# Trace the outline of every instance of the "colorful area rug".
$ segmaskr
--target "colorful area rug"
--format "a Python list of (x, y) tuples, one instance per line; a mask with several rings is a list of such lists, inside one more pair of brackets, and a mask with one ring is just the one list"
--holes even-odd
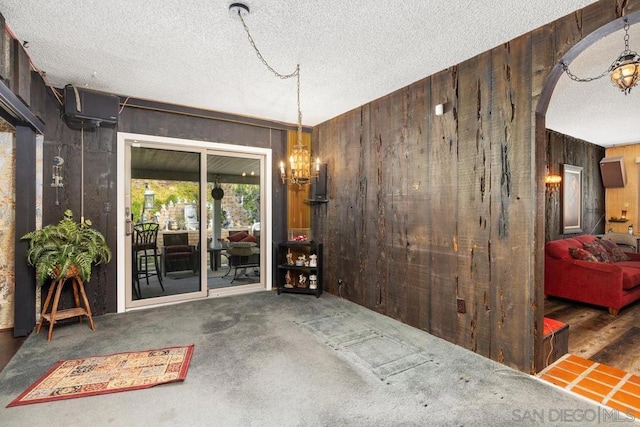
[(69, 360), (59, 362), (37, 381), (6, 407), (60, 400), (147, 388), (162, 384), (183, 381), (186, 377), (194, 345), (180, 347), (173, 347), (137, 352), (131, 352)]

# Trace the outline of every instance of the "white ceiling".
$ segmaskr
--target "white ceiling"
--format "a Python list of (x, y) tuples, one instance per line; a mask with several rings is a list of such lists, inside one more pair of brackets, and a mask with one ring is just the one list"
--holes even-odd
[[(640, 87), (636, 87), (626, 96), (612, 84), (608, 75), (592, 82), (574, 82), (564, 73), (554, 90), (546, 116), (546, 124), (548, 128), (606, 147), (640, 142)], [(590, 46), (569, 64), (569, 70), (580, 78), (595, 77), (606, 71), (624, 49), (624, 30), (619, 30), (599, 40)], [(631, 25), (629, 32), (629, 49), (640, 52), (640, 24)]]
[[(297, 120), (295, 80), (279, 80), (266, 69), (250, 46), (240, 20), (229, 13), (230, 0), (146, 0), (68, 0), (62, 1), (0, 0), (0, 9), (9, 28), (19, 40), (28, 41), (28, 53), (35, 65), (45, 72), (49, 83), (60, 88), (69, 83), (111, 93), (291, 123)], [(594, 0), (542, 0), (523, 2), (508, 0), (476, 0), (462, 1), (440, 0), (279, 0), (263, 1), (252, 0), (244, 2), (252, 11), (245, 19), (255, 41), (267, 61), (280, 73), (291, 73), (301, 63), (301, 103), (304, 125), (313, 126), (467, 59), (596, 1)], [(627, 136), (620, 131), (631, 127), (627, 123), (609, 121), (608, 113), (638, 111), (640, 88), (625, 97), (603, 79), (590, 84), (567, 81), (565, 76), (559, 82), (547, 115), (548, 127), (600, 145), (640, 142), (640, 120)], [(598, 74), (607, 68), (624, 46), (620, 35), (615, 38), (614, 47), (605, 47), (596, 54), (597, 65), (591, 74)], [(631, 48), (640, 49), (640, 33), (631, 35)]]

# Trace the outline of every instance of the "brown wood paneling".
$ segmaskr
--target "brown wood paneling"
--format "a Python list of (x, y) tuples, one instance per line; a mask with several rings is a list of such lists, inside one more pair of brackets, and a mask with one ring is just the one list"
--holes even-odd
[(491, 354), (492, 308), (489, 299), (491, 291), (491, 216), (492, 172), (490, 126), (492, 79), (492, 62), (491, 51), (460, 64), (459, 69), (460, 84), (459, 91), (459, 112), (460, 118), (458, 153), (459, 163), (465, 167), (459, 170), (458, 241), (458, 280), (457, 297), (465, 300), (467, 314), (457, 314), (457, 343), (474, 351), (484, 354)]
[(582, 35), (588, 35), (598, 31), (603, 22), (608, 22), (613, 21), (621, 16), (623, 12), (620, 6), (622, 3), (626, 3), (626, 1), (614, 0), (602, 0), (587, 6), (581, 10), (582, 22)]
[[(553, 187), (545, 188), (545, 198), (546, 230), (545, 241), (554, 240), (562, 236), (561, 216), (560, 187)], [(554, 174), (561, 174), (562, 168), (562, 164), (566, 162), (564, 158), (564, 147), (563, 138), (558, 138), (559, 134), (555, 133), (547, 133), (546, 156), (549, 173)]]
[(13, 299), (14, 303), (14, 322), (13, 327), (15, 336), (26, 336), (32, 331), (36, 321), (35, 313), (36, 297), (35, 270), (28, 266), (26, 260), (27, 242), (21, 239), (24, 234), (31, 231), (35, 228), (36, 216), (36, 135), (33, 129), (19, 124), (15, 128), (15, 187), (16, 191), (15, 206), (14, 242), (15, 253), (14, 262), (15, 283)]
[[(533, 319), (533, 365), (530, 369), (530, 373), (540, 372), (545, 366), (544, 351), (546, 347), (544, 332), (544, 316), (543, 312), (544, 290), (544, 255), (545, 215), (534, 215), (534, 221), (533, 274), (534, 272), (533, 282), (534, 288), (532, 304), (534, 308)], [(546, 145), (537, 142), (545, 139), (545, 118), (535, 110), (537, 108), (536, 101), (539, 97), (533, 96), (532, 110), (534, 131), (532, 137), (535, 142), (535, 205), (541, 208), (545, 206), (545, 195), (546, 185), (544, 181), (546, 170)], [(535, 73), (532, 81), (535, 86)], [(535, 42), (531, 45), (535, 50)], [(532, 42), (536, 39), (534, 34)], [(536, 60), (535, 54), (532, 60)]]
[[(297, 131), (297, 125), (253, 117), (241, 116), (235, 114), (175, 104), (131, 97), (120, 96), (120, 104), (132, 108), (174, 114), (180, 116), (188, 116), (201, 118), (218, 121), (264, 128), (275, 130), (286, 130)], [(303, 125), (302, 128), (303, 133), (311, 133), (313, 128)]]
[[(458, 169), (465, 166), (458, 163), (458, 115), (459, 108), (457, 96), (458, 88), (458, 67), (451, 67), (431, 77), (429, 115), (430, 128), (427, 152), (428, 182), (428, 203), (422, 213), (423, 220), (427, 225), (428, 240), (425, 249), (431, 253), (427, 279), (427, 285), (429, 290), (430, 316), (427, 330), (440, 337), (455, 342), (457, 335), (456, 297), (458, 276), (457, 267), (458, 238), (457, 227), (457, 216), (459, 208), (458, 195)], [(445, 110), (442, 116), (433, 116), (435, 105), (445, 103)]]
[[(397, 135), (399, 123), (394, 108), (401, 108), (404, 91), (398, 91), (370, 103), (369, 121), (362, 124), (369, 127), (369, 140), (365, 141), (369, 161), (365, 165), (365, 174), (368, 175), (367, 200), (365, 208), (366, 216), (356, 219), (364, 222), (369, 238), (366, 243), (368, 247), (368, 254), (379, 254), (368, 259), (369, 268), (365, 270), (365, 283), (368, 287), (373, 310), (383, 313), (387, 310), (389, 286), (402, 286), (403, 283), (399, 277), (395, 285), (389, 283), (389, 267), (392, 255), (389, 245), (392, 235), (391, 223), (394, 219), (389, 216), (387, 198), (391, 180), (395, 178), (397, 183), (400, 179), (399, 172), (392, 167), (387, 167), (387, 162), (392, 163), (391, 152), (392, 139)], [(392, 122), (391, 117), (397, 119)]]
[[(389, 127), (384, 121), (380, 124), (391, 131), (380, 133), (385, 145), (384, 150), (387, 154), (384, 158), (390, 181), (385, 182), (383, 193), (378, 195), (383, 202), (384, 208), (383, 217), (390, 220), (386, 224), (386, 245), (384, 249), (389, 255), (388, 261), (380, 273), (388, 273), (389, 283), (400, 282), (402, 286), (389, 286), (385, 288), (389, 315), (413, 326), (418, 326), (420, 321), (421, 301), (426, 298), (426, 293), (420, 291), (425, 287), (419, 278), (426, 276), (422, 267), (424, 259), (425, 226), (420, 216), (408, 214), (425, 208), (427, 188), (421, 184), (426, 181), (426, 168), (425, 155), (419, 151), (426, 141), (418, 137), (425, 121), (428, 101), (425, 95), (428, 91), (423, 80), (397, 93), (398, 99), (390, 98), (385, 100), (386, 106), (395, 105), (384, 119), (398, 123), (396, 127)], [(416, 153), (411, 156), (407, 153)]]
[(36, 116), (42, 120), (45, 116), (45, 104), (46, 92), (47, 88), (43, 79), (41, 75), (35, 71), (31, 71), (31, 86), (30, 93), (31, 99), (30, 106), (31, 104), (31, 109)]
[[(545, 116), (538, 111), (547, 108), (549, 99), (543, 97), (543, 90), (555, 65), (554, 57), (552, 24), (533, 30), (531, 39), (532, 59), (532, 122), (533, 130), (532, 139), (535, 143), (535, 206), (546, 208), (546, 186), (543, 181), (546, 174), (547, 158), (546, 143), (538, 143), (546, 140), (546, 129)], [(537, 308), (534, 313), (533, 326), (534, 334), (533, 338), (534, 358), (531, 372), (539, 372), (545, 365), (542, 340), (543, 318), (542, 302), (544, 298), (544, 251), (546, 223), (546, 216), (535, 215), (534, 233), (535, 239), (533, 268), (534, 274), (534, 304)], [(549, 97), (552, 91), (546, 91)]]
[(5, 28), (5, 20), (4, 16), (0, 14), (0, 78), (8, 83), (11, 80), (13, 63), (12, 58), (12, 51), (13, 45), (12, 40)]
[[(583, 233), (592, 233), (599, 234), (605, 232), (605, 222), (603, 218), (605, 207), (605, 194), (600, 173), (599, 162), (605, 155), (605, 149), (594, 144), (549, 130), (546, 133), (546, 148), (547, 164), (551, 172), (559, 174), (563, 164), (568, 164), (583, 167), (583, 216), (584, 228)], [(562, 225), (562, 208), (560, 187), (545, 189), (545, 216), (546, 220), (545, 241), (553, 240), (570, 236), (563, 234)]]
[(401, 232), (401, 238), (400, 245), (406, 246), (405, 256), (409, 267), (407, 271), (408, 278), (407, 287), (402, 308), (404, 321), (413, 326), (426, 329), (430, 312), (430, 296), (427, 278), (430, 264), (430, 255), (428, 249), (429, 231), (423, 217), (412, 213), (423, 211), (429, 204), (429, 159), (427, 146), (430, 142), (429, 137), (428, 124), (433, 116), (432, 103), (430, 99), (431, 79), (423, 79), (410, 86), (408, 110), (406, 117), (406, 151), (402, 154), (408, 174), (405, 184), (405, 204), (401, 207), (407, 210), (396, 214), (405, 217), (406, 227)]
[[(538, 104), (542, 91), (545, 86), (551, 72), (556, 63), (554, 52), (554, 34), (552, 25), (547, 25), (534, 30), (531, 35), (532, 51), (532, 101), (534, 106), (534, 110), (538, 111)], [(548, 101), (541, 101), (545, 103), (545, 109)]]
[(29, 59), (19, 40), (13, 40), (14, 50), (14, 59), (13, 76), (11, 82), (11, 88), (15, 95), (17, 95), (27, 106), (30, 105), (31, 99), (30, 93), (31, 87), (31, 72)]
[[(511, 261), (515, 259), (530, 259), (530, 249), (533, 245), (533, 216), (526, 211), (534, 204), (535, 198), (531, 177), (535, 175), (532, 162), (534, 151), (531, 123), (531, 35), (524, 35), (492, 51), (493, 71), (492, 112), (493, 122), (490, 128), (491, 148), (491, 241), (491, 290), (489, 300), (495, 314), (491, 340), (491, 359), (514, 366), (531, 366), (533, 355), (533, 312), (531, 306), (533, 299), (533, 283), (530, 268), (513, 268)], [(529, 344), (521, 347), (512, 345), (516, 336), (521, 342)]]
[[(613, 0), (616, 5), (608, 7), (615, 7), (617, 16), (627, 16), (635, 12), (640, 11), (640, 2), (633, 0)], [(603, 25), (609, 22), (608, 15), (605, 14), (601, 15), (593, 15), (593, 25), (595, 29), (599, 25)], [(637, 23), (637, 16), (636, 21)]]
[[(559, 62), (565, 55), (582, 37), (582, 15), (581, 11), (577, 11), (549, 25), (553, 26), (554, 48), (553, 52), (555, 57), (554, 64)], [(570, 65), (570, 63), (573, 58), (569, 58), (566, 62)], [(573, 52), (573, 57), (577, 56), (577, 52)]]
[[(330, 170), (330, 191), (336, 194), (325, 209), (314, 211), (312, 220), (329, 250), (339, 260), (327, 262), (329, 279), (348, 278), (342, 295), (360, 304), (412, 324), (492, 358), (525, 371), (534, 371), (540, 358), (542, 306), (543, 241), (558, 224), (558, 195), (546, 193), (542, 182), (546, 158), (556, 173), (561, 162), (582, 160), (593, 177), (587, 189), (597, 201), (597, 151), (588, 146), (575, 148), (545, 143), (544, 114), (552, 89), (547, 81), (556, 81), (561, 71), (556, 63), (579, 41), (616, 17), (638, 8), (640, 1), (604, 0), (449, 69), (418, 82), (314, 128), (314, 143), (333, 155)], [(426, 193), (409, 188), (411, 181), (426, 176)], [(456, 295), (465, 299), (467, 314), (456, 314)], [(430, 112), (435, 104), (445, 103), (445, 116), (436, 117)], [(585, 209), (585, 221), (596, 221), (598, 214), (594, 206)], [(427, 111), (421, 128), (415, 128), (418, 107)], [(337, 291), (334, 283), (327, 283), (329, 292)], [(426, 138), (426, 148), (415, 142)], [(417, 273), (421, 284), (415, 286)]]

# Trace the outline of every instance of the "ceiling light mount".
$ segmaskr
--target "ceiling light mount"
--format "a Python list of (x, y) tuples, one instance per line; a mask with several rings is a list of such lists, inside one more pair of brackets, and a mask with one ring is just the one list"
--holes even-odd
[(229, 7), (229, 12), (231, 16), (235, 18), (236, 17), (242, 16), (242, 17), (246, 16), (250, 14), (250, 10), (248, 6), (243, 3), (232, 3)]
[(595, 77), (581, 78), (572, 73), (565, 62), (561, 62), (563, 70), (571, 80), (578, 82), (588, 82), (599, 79), (609, 74), (612, 83), (617, 87), (626, 95), (630, 93), (631, 89), (637, 85), (640, 79), (640, 55), (636, 52), (629, 49), (629, 35), (628, 31), (630, 27), (627, 18), (624, 21), (624, 28), (625, 34), (624, 39), (625, 47), (621, 54), (614, 60), (607, 70)]

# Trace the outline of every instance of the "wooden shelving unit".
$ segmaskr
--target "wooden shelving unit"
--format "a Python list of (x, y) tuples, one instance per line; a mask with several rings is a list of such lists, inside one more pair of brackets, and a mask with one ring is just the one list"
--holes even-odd
[[(274, 274), (275, 274), (275, 283), (278, 295), (283, 292), (315, 295), (318, 298), (322, 293), (322, 261), (323, 257), (322, 252), (323, 245), (311, 241), (297, 242), (296, 241), (277, 244), (276, 250)], [(317, 256), (315, 265), (309, 261), (312, 255)]]

